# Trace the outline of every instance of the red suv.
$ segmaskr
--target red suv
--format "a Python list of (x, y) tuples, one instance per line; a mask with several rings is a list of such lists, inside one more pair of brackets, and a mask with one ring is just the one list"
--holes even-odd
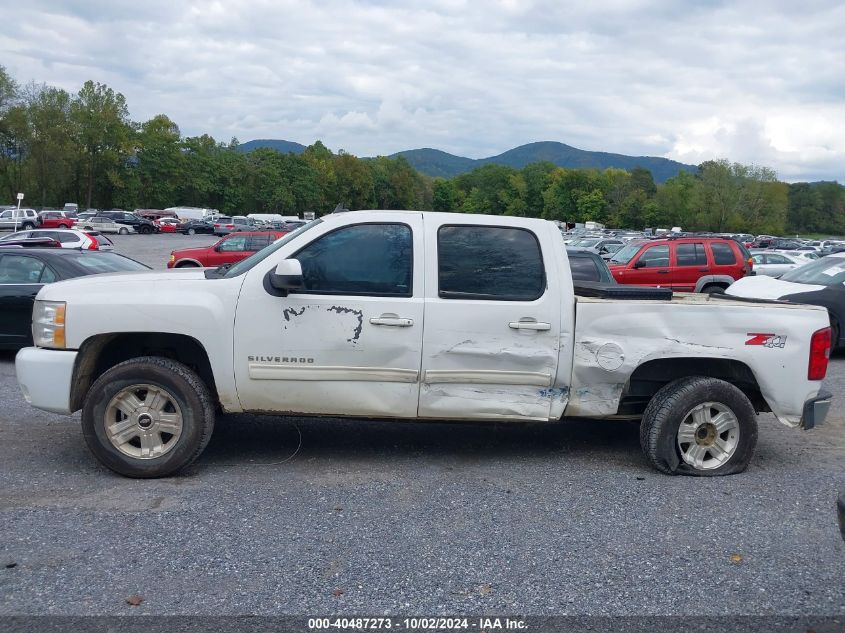
[(74, 219), (69, 217), (62, 211), (44, 211), (38, 214), (38, 222), (40, 228), (49, 228), (68, 229), (73, 227)]
[(615, 253), (608, 263), (611, 273), (619, 284), (624, 284), (670, 288), (680, 292), (721, 292), (735, 281), (752, 273), (753, 261), (750, 254), (743, 245), (731, 239), (697, 237), (633, 240)]
[(263, 231), (259, 232), (243, 232), (233, 233), (223, 238), (210, 247), (181, 249), (172, 252), (167, 267), (171, 268), (194, 267), (216, 267), (225, 264), (232, 264), (242, 260), (265, 247), (287, 233), (282, 231)]

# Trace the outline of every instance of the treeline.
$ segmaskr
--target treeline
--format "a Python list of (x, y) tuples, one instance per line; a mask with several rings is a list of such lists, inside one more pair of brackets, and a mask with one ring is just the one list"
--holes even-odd
[(131, 122), (125, 97), (105, 85), (88, 81), (75, 95), (51, 86), (31, 84), (21, 87), (0, 66), (0, 202), (11, 201), (19, 190), (26, 193), (26, 206), (55, 207), (72, 200), (84, 208), (161, 208), (178, 205), (212, 207), (228, 213), (281, 213), (287, 215), (330, 212), (339, 201), (349, 208), (399, 208), (529, 216), (572, 222), (595, 220), (614, 227), (632, 228), (681, 226), (685, 229), (778, 234), (815, 232), (845, 234), (845, 189), (837, 183), (782, 183), (771, 169), (713, 160), (702, 164), (696, 174), (682, 173), (658, 186), (647, 169), (566, 170), (549, 163), (536, 163), (520, 169), (490, 164), (451, 179), (431, 179), (414, 170), (404, 158), (361, 159), (344, 152), (333, 153), (318, 141), (297, 156), (268, 149), (240, 152), (236, 138), (224, 144), (207, 135), (183, 138), (177, 125), (162, 113), (145, 122)]

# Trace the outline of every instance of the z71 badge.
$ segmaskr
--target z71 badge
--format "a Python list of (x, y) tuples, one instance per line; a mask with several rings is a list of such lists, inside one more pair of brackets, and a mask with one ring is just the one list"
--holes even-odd
[(747, 336), (752, 337), (746, 341), (745, 345), (752, 346), (762, 346), (770, 348), (784, 348), (787, 338), (785, 335), (779, 335), (772, 333), (747, 333)]

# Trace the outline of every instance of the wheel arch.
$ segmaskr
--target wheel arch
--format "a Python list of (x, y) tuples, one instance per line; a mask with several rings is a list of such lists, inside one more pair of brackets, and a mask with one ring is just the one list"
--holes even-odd
[(713, 285), (723, 286), (727, 288), (736, 281), (732, 277), (725, 275), (706, 275), (701, 277), (700, 277), (695, 286), (694, 292), (698, 293), (702, 292), (704, 286)]
[(748, 397), (757, 412), (767, 412), (772, 410), (763, 396), (757, 379), (750, 367), (741, 361), (730, 359), (710, 357), (672, 357), (649, 360), (637, 367), (630, 377), (623, 390), (619, 405), (618, 415), (641, 415), (651, 398), (665, 385), (679, 379), (697, 376), (716, 378), (734, 385)]
[(206, 267), (201, 262), (195, 259), (191, 258), (183, 258), (178, 260), (173, 264), (173, 268), (175, 268), (189, 264), (199, 267)]
[(184, 334), (141, 332), (122, 332), (96, 335), (85, 340), (79, 349), (74, 367), (70, 399), (70, 410), (74, 412), (81, 409), (87, 392), (95, 380), (109, 369), (124, 361), (145, 356), (157, 356), (179, 361), (195, 371), (216, 399), (217, 395), (216, 382), (208, 353), (197, 339)]

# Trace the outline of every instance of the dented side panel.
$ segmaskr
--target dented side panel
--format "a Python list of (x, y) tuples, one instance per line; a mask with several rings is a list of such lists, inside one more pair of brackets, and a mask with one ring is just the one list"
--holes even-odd
[[(663, 302), (611, 301), (578, 301), (576, 308), (576, 334), (570, 400), (565, 412), (567, 416), (603, 417), (616, 415), (620, 398), (625, 392), (630, 377), (637, 367), (649, 361), (665, 358), (709, 358), (734, 360), (746, 364), (755, 375), (764, 398), (780, 421), (789, 426), (796, 426), (800, 423), (804, 402), (818, 394), (820, 383), (806, 380), (810, 337), (813, 332), (829, 325), (826, 311), (812, 307), (744, 304), (681, 296), (676, 300)], [(760, 332), (773, 335), (760, 338)]]

